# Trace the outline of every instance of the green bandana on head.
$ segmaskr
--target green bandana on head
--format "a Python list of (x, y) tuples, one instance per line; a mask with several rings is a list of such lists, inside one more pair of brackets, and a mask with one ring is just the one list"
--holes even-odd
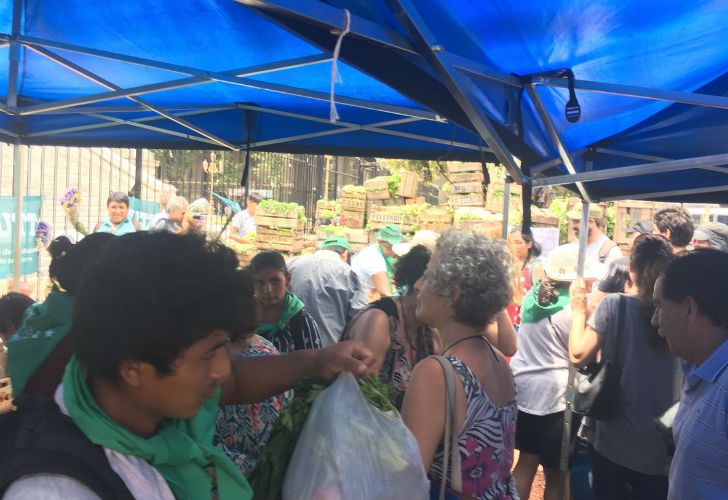
[(268, 340), (278, 331), (283, 331), (290, 320), (304, 308), (304, 303), (290, 291), (287, 291), (280, 319), (275, 323), (261, 323), (257, 329), (257, 333)]
[(219, 389), (214, 397), (206, 401), (195, 416), (186, 420), (166, 419), (161, 429), (151, 437), (147, 439), (131, 432), (112, 419), (98, 406), (89, 389), (80, 365), (74, 356), (67, 365), (63, 378), (63, 400), (69, 415), (90, 441), (100, 446), (143, 459), (150, 464), (164, 477), (177, 499), (209, 499), (212, 495), (212, 471), (215, 476), (219, 500), (247, 500), (252, 498), (252, 490), (235, 464), (220, 450), (212, 444), (216, 420)]
[(8, 371), (12, 381), (14, 391), (16, 395), (21, 393), (28, 382), (48, 356), (67, 335), (71, 327), (73, 303), (73, 297), (66, 293), (52, 290), (44, 302), (32, 304), (25, 312), (20, 328), (11, 336), (7, 343), (8, 353)]
[(570, 300), (568, 288), (558, 288), (559, 296), (557, 302), (542, 307), (538, 302), (538, 294), (542, 281), (539, 280), (529, 291), (524, 298), (521, 309), (521, 323), (536, 323), (543, 319), (551, 316), (562, 310), (569, 304)]

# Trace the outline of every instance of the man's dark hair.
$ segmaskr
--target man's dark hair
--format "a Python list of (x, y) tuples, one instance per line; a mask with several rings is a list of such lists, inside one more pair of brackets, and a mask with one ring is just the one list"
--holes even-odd
[(284, 258), (281, 253), (274, 251), (263, 251), (256, 254), (250, 262), (249, 269), (254, 273), (264, 269), (273, 269), (278, 270), (286, 274), (288, 274), (287, 266)]
[(699, 249), (687, 253), (674, 260), (666, 269), (663, 274), (662, 288), (663, 296), (670, 301), (678, 302), (689, 296), (693, 298), (698, 306), (700, 313), (711, 321), (716, 326), (728, 328), (728, 307), (726, 307), (726, 287), (728, 283), (728, 254), (714, 249)]
[(125, 194), (121, 192), (112, 192), (107, 199), (107, 208), (110, 203), (115, 202), (122, 203), (129, 207), (129, 197)]
[(49, 275), (56, 283), (72, 296), (76, 294), (84, 271), (97, 259), (108, 245), (116, 236), (110, 233), (93, 233), (85, 237), (80, 242), (73, 244), (66, 236), (61, 236), (53, 240), (49, 246), (48, 250), (52, 258), (49, 268)]
[(430, 251), (422, 245), (415, 245), (404, 256), (400, 257), (395, 265), (394, 272), (394, 282), (397, 287), (407, 286), (411, 291), (414, 285), (424, 273), (430, 259), (431, 255)]
[(101, 257), (86, 272), (76, 297), (72, 331), (77, 344), (76, 353), (79, 361), (91, 375), (110, 381), (119, 381), (119, 365), (126, 360), (136, 360), (152, 364), (162, 376), (173, 374), (173, 364), (190, 346), (218, 329), (223, 330), (235, 339), (252, 332), (256, 328), (257, 316), (252, 281), (248, 273), (237, 269), (238, 261), (233, 251), (221, 244), (205, 242), (204, 237), (195, 234), (179, 235), (166, 232), (151, 233), (137, 232), (115, 238)]
[(10, 292), (0, 297), (0, 335), (4, 338), (13, 334), (15, 329), (20, 326), (23, 314), (28, 307), (34, 303), (33, 299), (24, 294), (16, 292)]
[(261, 204), (259, 203), (264, 200), (263, 196), (257, 193), (250, 193), (247, 198), (247, 200), (251, 201), (257, 204)]
[(695, 227), (690, 214), (680, 207), (669, 207), (658, 210), (654, 213), (653, 220), (659, 231), (663, 233), (670, 230), (670, 242), (672, 246), (680, 248), (685, 247), (691, 242)]

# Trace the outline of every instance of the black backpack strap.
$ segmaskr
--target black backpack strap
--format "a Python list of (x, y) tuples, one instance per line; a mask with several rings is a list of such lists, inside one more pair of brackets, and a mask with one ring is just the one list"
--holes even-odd
[(132, 495), (121, 478), (112, 469), (102, 447), (94, 444), (86, 437), (70, 418), (62, 414), (54, 402), (39, 398), (21, 396), (15, 400), (16, 410), (0, 417), (0, 427), (3, 432), (2, 444), (0, 444), (0, 498), (13, 482), (28, 474), (57, 474), (70, 477), (82, 483), (103, 499), (122, 500), (134, 500)]

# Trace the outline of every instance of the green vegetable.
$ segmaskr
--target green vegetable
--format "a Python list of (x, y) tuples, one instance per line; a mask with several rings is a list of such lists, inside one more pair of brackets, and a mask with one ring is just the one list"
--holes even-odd
[(397, 173), (388, 177), (387, 180), (390, 196), (393, 197), (397, 196), (397, 194), (401, 180), (401, 178)]
[(342, 187), (342, 193), (346, 193), (357, 194), (365, 195), (366, 193), (366, 189), (364, 186), (354, 185), (346, 185)]
[[(287, 468), (294, 451), (298, 438), (307, 418), (313, 402), (325, 387), (323, 382), (311, 378), (307, 378), (300, 381), (294, 388), (294, 397), (290, 404), (281, 412), (274, 426), (269, 439), (248, 479), (254, 492), (254, 500), (275, 500), (281, 498), (282, 488)], [(360, 383), (360, 388), (367, 401), (372, 405), (382, 411), (389, 411), (394, 410), (394, 388), (371, 375)]]
[[(300, 219), (301, 213), (304, 209), (299, 205), (295, 203), (288, 203), (276, 201), (277, 200), (268, 199), (262, 201), (259, 206), (266, 211), (268, 211), (276, 214), (285, 215), (294, 210), (299, 211), (299, 217)], [(305, 217), (305, 211), (304, 213), (304, 219)]]

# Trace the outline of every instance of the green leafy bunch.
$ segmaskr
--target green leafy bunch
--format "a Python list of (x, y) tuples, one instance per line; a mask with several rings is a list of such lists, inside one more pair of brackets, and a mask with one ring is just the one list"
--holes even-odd
[[(286, 472), (297, 442), (314, 401), (326, 387), (325, 383), (312, 378), (307, 378), (300, 381), (294, 388), (294, 397), (290, 404), (282, 410), (274, 426), (269, 439), (248, 479), (254, 492), (254, 500), (280, 500)], [(382, 411), (390, 411), (395, 410), (393, 403), (395, 396), (394, 389), (374, 376), (370, 375), (360, 383), (360, 388), (364, 396), (370, 404)]]

